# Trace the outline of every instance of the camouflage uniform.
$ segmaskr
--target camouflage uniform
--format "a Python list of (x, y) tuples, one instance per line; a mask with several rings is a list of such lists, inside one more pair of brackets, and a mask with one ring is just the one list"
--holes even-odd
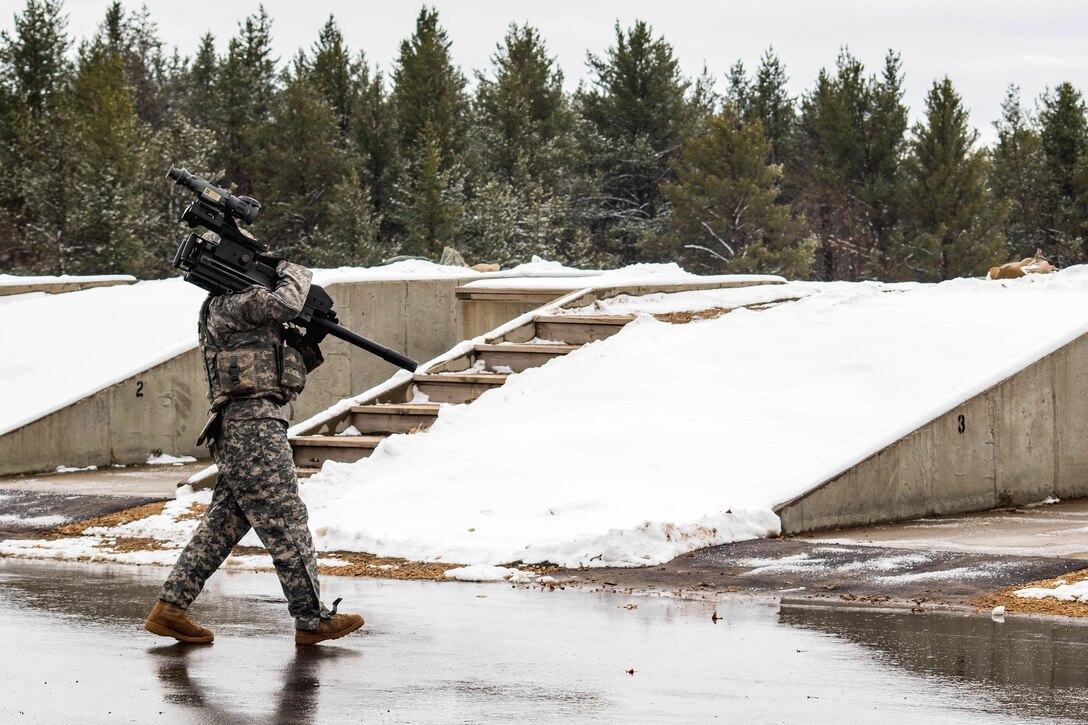
[(290, 347), (285, 342), (285, 323), (298, 316), (308, 294), (311, 272), (294, 264), (280, 263), (280, 280), (274, 291), (257, 286), (236, 294), (209, 297), (201, 310), (199, 327), (213, 411), (221, 416), (221, 427), (210, 446), (219, 470), (218, 482), (209, 508), (161, 590), (160, 598), (185, 609), (197, 597), (209, 577), (221, 564), (252, 526), (272, 557), (290, 611), (298, 629), (314, 630), (333, 614), (321, 602), (315, 551), (308, 525), (307, 509), (299, 496), (291, 447), (286, 436), (287, 420), (281, 407), (294, 399), (305, 384), (305, 374), (323, 361), (316, 344), (302, 344), (295, 333)]

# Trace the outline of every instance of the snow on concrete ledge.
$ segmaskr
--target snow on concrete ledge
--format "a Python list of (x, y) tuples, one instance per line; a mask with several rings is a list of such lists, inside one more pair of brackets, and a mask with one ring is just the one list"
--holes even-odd
[(630, 265), (619, 269), (600, 271), (582, 271), (576, 276), (551, 272), (544, 264), (536, 266), (523, 265), (537, 274), (520, 274), (521, 267), (508, 271), (500, 277), (498, 273), (464, 284), (467, 289), (498, 289), (515, 287), (521, 289), (569, 289), (644, 286), (676, 286), (697, 283), (709, 285), (718, 284), (751, 285), (783, 283), (785, 279), (776, 275), (724, 275), (702, 276), (690, 273), (674, 263), (662, 264), (643, 263)]
[(0, 287), (19, 287), (37, 285), (49, 286), (56, 285), (87, 284), (131, 284), (137, 281), (136, 277), (129, 275), (68, 275), (46, 276), (27, 276), (4, 274), (0, 274)]

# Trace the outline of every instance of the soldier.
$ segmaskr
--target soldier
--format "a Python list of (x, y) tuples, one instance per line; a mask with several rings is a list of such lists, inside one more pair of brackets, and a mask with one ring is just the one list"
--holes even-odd
[(295, 644), (311, 644), (348, 635), (363, 625), (360, 615), (336, 613), (338, 598), (330, 611), (320, 602), (317, 563), (305, 505), (299, 496), (291, 448), (286, 436), (287, 421), (282, 406), (293, 400), (304, 387), (306, 374), (324, 361), (318, 346), (325, 336), (314, 327), (304, 333), (287, 323), (301, 312), (311, 284), (311, 271), (283, 260), (277, 265), (278, 283), (273, 291), (257, 285), (238, 293), (208, 297), (201, 308), (198, 327), (213, 413), (198, 442), (208, 441), (220, 473), (211, 504), (169, 576), (144, 626), (150, 632), (190, 643), (211, 643), (214, 633), (190, 620), (185, 612), (204, 585), (250, 528), (254, 528), (272, 557), (291, 614), (296, 620)]

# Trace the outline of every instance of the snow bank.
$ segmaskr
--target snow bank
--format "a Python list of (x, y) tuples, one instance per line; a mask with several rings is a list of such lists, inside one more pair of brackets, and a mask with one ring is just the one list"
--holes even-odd
[(70, 284), (75, 283), (104, 283), (108, 282), (117, 283), (136, 283), (136, 277), (129, 275), (87, 275), (25, 276), (5, 274), (0, 274), (0, 287), (9, 286), (42, 285)]
[(938, 285), (816, 284), (802, 300), (758, 312), (742, 310), (708, 321), (672, 326), (645, 316), (612, 337), (518, 375), (469, 406), (444, 408), (429, 434), (389, 437), (370, 457), (354, 464), (328, 464), (302, 488), (319, 547), (425, 560), (496, 565), (519, 561), (592, 566), (654, 564), (703, 546), (772, 534), (779, 529), (772, 507), (818, 485), (956, 405), (1088, 331), (1088, 268), (1074, 268), (1059, 274), (1008, 281), (956, 280)]

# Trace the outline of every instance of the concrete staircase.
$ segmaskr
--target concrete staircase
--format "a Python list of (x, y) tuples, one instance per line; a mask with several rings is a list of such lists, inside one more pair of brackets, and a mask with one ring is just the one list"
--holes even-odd
[(326, 432), (292, 436), (290, 440), (299, 477), (305, 478), (318, 471), (325, 461), (354, 462), (370, 455), (380, 442), (389, 435), (422, 433), (432, 425), (442, 404), (470, 404), (485, 392), (503, 385), (510, 375), (539, 366), (591, 342), (609, 337), (633, 320), (634, 316), (609, 316), (541, 314), (497, 338), (476, 344), (469, 351), (433, 365), (425, 371), (415, 373), (409, 381), (370, 402), (352, 406), (349, 411), (324, 425)]

